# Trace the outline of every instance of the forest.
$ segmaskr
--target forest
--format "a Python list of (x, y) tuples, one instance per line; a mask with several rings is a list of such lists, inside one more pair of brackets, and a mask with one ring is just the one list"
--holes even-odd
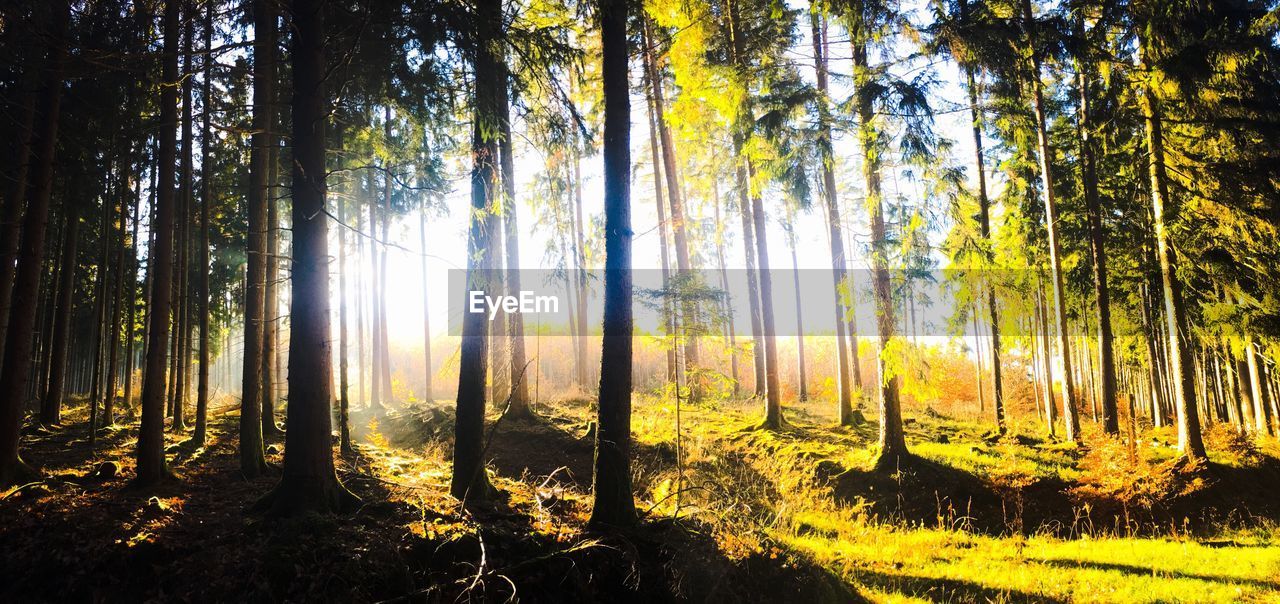
[(1, 0), (0, 25), (0, 602), (117, 601), (1280, 602), (1280, 0)]

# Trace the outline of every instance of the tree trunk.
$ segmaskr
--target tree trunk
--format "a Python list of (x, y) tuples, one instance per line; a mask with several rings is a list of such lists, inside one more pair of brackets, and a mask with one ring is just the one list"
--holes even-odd
[(329, 254), (327, 236), (328, 219), (325, 210), (326, 180), (325, 132), (328, 108), (324, 13), (325, 0), (294, 0), (292, 4), (293, 30), (291, 55), (293, 71), (292, 130), (292, 244), (288, 394), (289, 406), (282, 477), (275, 490), (258, 503), (273, 515), (294, 515), (306, 512), (327, 513), (352, 509), (359, 500), (342, 485), (335, 472), (331, 439), (332, 371), (332, 342), (330, 336)]
[(627, 37), (627, 6), (624, 0), (602, 0), (600, 5), (604, 106), (604, 132), (602, 149), (604, 162), (605, 270), (603, 338), (593, 485), (594, 499), (589, 523), (594, 526), (628, 526), (636, 522), (630, 471), (630, 434), (633, 344), (630, 179), (630, 110)]
[[(1120, 435), (1116, 395), (1116, 380), (1107, 267), (1107, 259), (1101, 209), (1098, 194), (1093, 127), (1090, 112), (1092, 65), (1087, 61), (1077, 61), (1077, 82), (1079, 98), (1078, 120), (1077, 124), (1081, 149), (1082, 180), (1087, 211), (1089, 242), (1093, 265), (1093, 276), (1098, 326), (1098, 357), (1103, 431), (1112, 437)], [(1080, 36), (1084, 34), (1083, 20), (1079, 19), (1076, 26)]]
[[(505, 64), (500, 66), (502, 75), (498, 90), (501, 115), (500, 124), (502, 131), (500, 142), (501, 166), (501, 177), (504, 195), (503, 212), (506, 262), (505, 283), (508, 290), (513, 296), (519, 296), (521, 288), (519, 240), (518, 205), (516, 201), (516, 185), (511, 115), (506, 72), (507, 68)], [(514, 417), (525, 418), (532, 417), (534, 411), (530, 408), (528, 382), (525, 370), (527, 365), (524, 335), (524, 318), (520, 312), (510, 313), (507, 334), (507, 343), (510, 354), (510, 363), (507, 372), (510, 383), (510, 405), (508, 414)]]
[(32, 135), (31, 152), (33, 153), (26, 212), (22, 222), (22, 239), (18, 249), (5, 348), (6, 352), (0, 372), (0, 489), (20, 483), (38, 475), (20, 458), (19, 445), (24, 398), (32, 362), (32, 347), (41, 277), (44, 272), (44, 248), (53, 176), (63, 80), (63, 68), (67, 51), (67, 31), (70, 8), (66, 0), (49, 3), (48, 50), (44, 81), (39, 97), (42, 114)]
[(431, 344), (430, 314), (428, 301), (430, 288), (428, 284), (426, 232), (427, 232), (426, 207), (426, 200), (424, 196), (420, 209), (420, 235), (422, 275), (423, 283), (423, 325), (424, 347), (424, 400), (430, 402), (434, 400), (433, 371)]
[(807, 375), (805, 353), (805, 333), (803, 319), (803, 304), (794, 234), (788, 240), (791, 259), (793, 267), (793, 277), (795, 293), (796, 307), (797, 337), (797, 361), (798, 401), (808, 401)]
[[(650, 44), (644, 44), (646, 75), (653, 95), (654, 115), (661, 143), (661, 152), (670, 208), (671, 227), (676, 254), (677, 269), (686, 281), (693, 274), (685, 226), (685, 214), (683, 198), (678, 178), (674, 144), (665, 116), (665, 102), (662, 77)], [(680, 324), (683, 337), (685, 355), (684, 360), (686, 379), (691, 371), (696, 375), (698, 360), (697, 339), (690, 333), (691, 321), (698, 315), (695, 304), (686, 301), (681, 304), (681, 319)], [(696, 400), (700, 397), (699, 390), (695, 383), (690, 382), (691, 397)], [(649, 23), (647, 17), (643, 21), (643, 29), (647, 32)]]
[(151, 283), (145, 369), (142, 392), (142, 409), (138, 443), (137, 466), (135, 482), (140, 485), (153, 484), (169, 476), (164, 450), (165, 364), (170, 325), (168, 319), (172, 305), (173, 257), (176, 152), (178, 56), (180, 0), (166, 0), (163, 18), (164, 43), (158, 144), (156, 205), (152, 224), (154, 247), (149, 248), (148, 270)]
[[(347, 195), (340, 195), (336, 202), (338, 213), (338, 262), (339, 302), (339, 418), (340, 450), (345, 456), (353, 453), (350, 431), (349, 366), (348, 359), (348, 306), (346, 232), (347, 228), (346, 215)], [(339, 125), (337, 135), (338, 158), (342, 158), (344, 150), (344, 127)], [(430, 401), (430, 390), (425, 400)], [(428, 386), (430, 379), (428, 362)], [(429, 361), (429, 348), (427, 353)]]
[(61, 424), (61, 406), (63, 397), (69, 340), (74, 304), (75, 275), (78, 267), (77, 254), (79, 223), (78, 198), (73, 194), (68, 196), (63, 205), (64, 219), (62, 255), (58, 275), (57, 295), (54, 325), (52, 334), (48, 381), (42, 402), (40, 422), (46, 427)]
[[(985, 247), (985, 253), (990, 255), (995, 245), (990, 226), (990, 201), (988, 196), (985, 167), (984, 147), (982, 131), (984, 122), (978, 99), (978, 90), (974, 68), (966, 64), (963, 68), (965, 78), (971, 119), (972, 134), (975, 146), (975, 162), (978, 184), (979, 220), (979, 234)], [(993, 408), (997, 430), (1002, 435), (1006, 429), (1002, 377), (1000, 327), (999, 316), (994, 287), (989, 284), (984, 284), (991, 337), (990, 347), (993, 388)], [(967, 0), (960, 0), (961, 21), (967, 22)]]
[(200, 233), (197, 301), (199, 305), (199, 326), (200, 334), (198, 372), (197, 403), (193, 441), (202, 446), (207, 439), (207, 421), (209, 397), (210, 329), (210, 284), (209, 280), (210, 262), (209, 248), (210, 206), (213, 200), (211, 183), (213, 170), (211, 117), (212, 107), (213, 48), (212, 44), (214, 20), (214, 2), (207, 0), (204, 25), (204, 76), (202, 86), (202, 97), (203, 101), (201, 145), (201, 186)]
[[(477, 4), (477, 26), (475, 46), (472, 50), (475, 79), (472, 134), (473, 166), (471, 177), (471, 209), (469, 221), (467, 291), (483, 291), (488, 296), (493, 290), (492, 271), (494, 264), (490, 243), (491, 233), (487, 227), (487, 216), (494, 211), (494, 198), (499, 186), (499, 142), (496, 135), (501, 117), (500, 68), (492, 44), (501, 26), (501, 1), (483, 0)], [(485, 313), (464, 313), (462, 321), (459, 379), (456, 403), (455, 442), (450, 492), (465, 505), (486, 501), (494, 494), (485, 469), (483, 434), (485, 413), (488, 333)]]
[[(642, 44), (646, 50), (641, 54), (644, 66), (646, 90), (648, 94), (646, 106), (648, 114), (647, 118), (650, 135), (650, 152), (653, 169), (655, 197), (659, 236), (661, 270), (663, 289), (669, 291), (670, 283), (669, 233), (666, 215), (664, 188), (659, 147), (658, 123), (659, 119), (654, 110), (654, 94), (651, 75), (651, 53), (647, 50), (650, 43), (648, 35), (648, 21), (644, 20), (642, 30)], [(667, 345), (666, 350), (667, 365), (666, 382), (679, 384), (681, 379), (675, 346)], [(675, 336), (673, 311), (669, 296), (663, 296), (662, 311), (666, 337), (670, 338)]]
[[(268, 165), (268, 182), (266, 190), (266, 240), (263, 321), (262, 336), (263, 340), (262, 367), (262, 430), (264, 438), (276, 438), (284, 435), (276, 421), (278, 395), (278, 383), (282, 380), (277, 371), (277, 360), (279, 353), (280, 314), (279, 309), (280, 273), (279, 269), (280, 257), (279, 173), (277, 137), (273, 135), (269, 140)], [(271, 60), (275, 61), (278, 55), (273, 47)]]
[[(1045, 218), (1048, 234), (1055, 317), (1063, 365), (1062, 388), (1064, 417), (1067, 439), (1077, 443), (1080, 439), (1080, 428), (1075, 396), (1066, 308), (1067, 304), (1061, 257), (1057, 206), (1052, 167), (1053, 151), (1050, 145), (1046, 113), (1040, 76), (1041, 65), (1035, 39), (1028, 38), (1031, 69), (1027, 79), (1032, 93), (1038, 145), (1041, 193), (1045, 206)], [(1033, 27), (1034, 19), (1030, 0), (1021, 0), (1024, 22), (1029, 31)]]
[(717, 259), (719, 268), (721, 285), (724, 294), (720, 305), (725, 318), (725, 335), (728, 347), (732, 385), (732, 392), (735, 397), (739, 394), (740, 380), (738, 361), (734, 312), (732, 300), (729, 294), (729, 282), (724, 253), (724, 239), (723, 234), (725, 226), (721, 219), (721, 202), (718, 183), (713, 182), (714, 217), (717, 230), (715, 238)]
[(817, 87), (820, 96), (818, 131), (820, 156), (822, 160), (822, 181), (831, 256), (834, 300), (837, 359), (837, 383), (839, 400), (838, 415), (840, 426), (857, 424), (853, 403), (855, 379), (850, 372), (850, 362), (855, 374), (861, 372), (855, 347), (851, 357), (846, 338), (846, 320), (850, 329), (856, 333), (856, 324), (852, 302), (852, 283), (847, 270), (834, 167), (830, 110), (828, 106), (828, 49), (825, 18), (815, 10), (811, 15), (811, 27), (814, 50)]
[[(1189, 368), (1191, 361), (1186, 328), (1187, 324), (1181, 282), (1176, 272), (1176, 259), (1168, 231), (1174, 212), (1166, 205), (1171, 203), (1165, 167), (1163, 134), (1159, 101), (1153, 86), (1148, 82), (1141, 96), (1141, 105), (1144, 116), (1155, 235), (1161, 276), (1167, 335), (1168, 359), (1172, 399), (1178, 427), (1178, 453), (1193, 463), (1207, 459), (1202, 437), (1194, 393), (1193, 377)], [(1145, 50), (1145, 40), (1138, 45)]]
[(891, 247), (886, 228), (880, 178), (880, 150), (876, 148), (877, 133), (873, 108), (872, 72), (869, 64), (864, 32), (856, 32), (853, 53), (855, 103), (859, 127), (858, 137), (863, 155), (863, 175), (866, 186), (866, 204), (870, 215), (873, 289), (876, 302), (878, 342), (877, 378), (879, 386), (879, 453), (874, 466), (880, 470), (894, 470), (909, 453), (906, 446), (899, 395), (901, 378), (897, 376), (888, 377), (885, 351), (894, 337), (896, 328), (895, 309), (890, 278), (888, 255)]
[(255, 23), (253, 101), (253, 133), (250, 157), (250, 185), (248, 195), (248, 269), (246, 274), (242, 402), (239, 430), (240, 464), (242, 473), (247, 479), (260, 475), (267, 467), (264, 453), (262, 413), (262, 402), (265, 396), (262, 371), (264, 351), (266, 252), (267, 207), (268, 203), (270, 147), (274, 143), (271, 132), (275, 113), (276, 47), (277, 31), (273, 0), (253, 0), (253, 18)]

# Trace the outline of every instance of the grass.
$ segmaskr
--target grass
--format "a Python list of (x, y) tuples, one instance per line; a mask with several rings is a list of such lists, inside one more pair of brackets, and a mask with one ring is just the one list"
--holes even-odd
[[(276, 532), (242, 510), (275, 482), (271, 476), (248, 482), (237, 477), (233, 407), (222, 407), (207, 448), (177, 455), (172, 463), (183, 478), (156, 499), (122, 488), (130, 473), (133, 430), (125, 425), (105, 431), (94, 455), (86, 454), (81, 405), (68, 410), (68, 428), (28, 439), (28, 450), (57, 481), (0, 505), (0, 536), (26, 545), (0, 557), (0, 567), (30, 578), (15, 593), (34, 588), (36, 577), (93, 576), (103, 593), (141, 600), (162, 593), (241, 594), (240, 577), (253, 577), (257, 595), (306, 599), (333, 590), (328, 577), (341, 568), (345, 598), (377, 600), (431, 588), (433, 596), (503, 599), (516, 592), (531, 599), (689, 599), (928, 602), (1280, 602), (1280, 449), (1275, 440), (1257, 442), (1217, 427), (1206, 434), (1212, 464), (1191, 475), (1173, 470), (1172, 430), (1144, 428), (1134, 444), (1105, 439), (1087, 422), (1083, 448), (1046, 440), (1036, 422), (1012, 422), (1009, 436), (993, 440), (985, 422), (908, 407), (908, 444), (917, 457), (891, 473), (874, 473), (876, 424), (837, 428), (832, 406), (818, 402), (786, 404), (789, 426), (780, 432), (756, 430), (762, 404), (750, 400), (681, 406), (678, 442), (675, 405), (656, 394), (635, 397), (633, 485), (646, 526), (622, 540), (605, 543), (584, 528), (590, 509), (592, 402), (576, 398), (540, 404), (538, 422), (501, 422), (486, 456), (505, 501), (491, 512), (465, 513), (448, 494), (453, 416), (448, 405), (420, 403), (383, 417), (356, 412), (357, 455), (339, 459), (339, 474), (367, 503), (351, 517)], [(85, 582), (43, 582), (38, 593), (63, 598), (89, 595)], [(98, 461), (118, 461), (121, 475), (103, 482), (88, 476)], [(86, 569), (63, 560), (67, 551), (96, 562)], [(478, 559), (487, 583), (475, 585)]]
[[(714, 409), (688, 408), (681, 410), (687, 481), (740, 481), (726, 490), (758, 494), (756, 513), (735, 519), (725, 516), (728, 506), (693, 496), (693, 508), (733, 527), (722, 532), (751, 535), (764, 547), (777, 547), (809, 556), (873, 601), (979, 601), (1166, 602), (1235, 601), (1280, 602), (1280, 550), (1273, 507), (1260, 517), (1232, 509), (1212, 518), (1176, 515), (1172, 511), (1195, 506), (1198, 496), (1215, 506), (1213, 479), (1169, 480), (1167, 470), (1175, 437), (1170, 429), (1144, 429), (1135, 447), (1106, 441), (1091, 424), (1086, 429), (1086, 450), (1041, 439), (1037, 424), (1016, 423), (1007, 438), (991, 443), (987, 425), (925, 413), (909, 414), (908, 443), (914, 453), (930, 463), (922, 470), (905, 470), (878, 483), (867, 474), (874, 454), (875, 425), (837, 429), (831, 411), (815, 404), (792, 405), (786, 410), (794, 427), (781, 433), (741, 431), (761, 413), (753, 404), (724, 404)], [(1254, 444), (1218, 430), (1209, 436), (1211, 461), (1224, 472), (1249, 471), (1274, 480), (1278, 452), (1274, 441)], [(650, 447), (669, 446), (674, 436), (671, 406), (648, 399), (637, 404), (635, 424), (636, 441)], [(946, 498), (946, 483), (953, 476), (980, 481), (1002, 496), (999, 522), (974, 516), (993, 512), (991, 505), (968, 508)], [(900, 491), (936, 488), (933, 514), (911, 508), (932, 495)], [(1016, 519), (1018, 505), (1059, 509), (1038, 514), (1036, 521)], [(1145, 499), (1124, 489), (1101, 488), (1110, 484), (1148, 483)], [(729, 458), (756, 470), (725, 473), (717, 460)], [(846, 490), (855, 495), (840, 497), (844, 483), (861, 480), (872, 484)], [(825, 481), (813, 471), (825, 465), (839, 476)], [(894, 490), (894, 480), (900, 493), (873, 493), (878, 485)], [(1274, 481), (1262, 486), (1273, 495), (1280, 487)], [(1174, 500), (1188, 500), (1183, 507), (1162, 507)], [(1241, 486), (1227, 483), (1217, 490)]]

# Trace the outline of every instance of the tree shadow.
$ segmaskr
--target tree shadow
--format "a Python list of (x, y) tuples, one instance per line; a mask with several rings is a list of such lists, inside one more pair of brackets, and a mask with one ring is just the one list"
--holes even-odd
[(1280, 581), (1273, 581), (1205, 574), (1162, 571), (1156, 571), (1152, 568), (1126, 564), (1069, 559), (1045, 559), (1036, 561), (1049, 566), (1064, 568), (1087, 569), (1118, 572), (1134, 576), (1140, 576), (1163, 579), (1174, 578), (1182, 578), (1229, 585), (1246, 585), (1272, 591), (1280, 590)]
[(915, 575), (895, 574), (862, 569), (855, 571), (853, 578), (859, 583), (874, 589), (940, 602), (1005, 602), (1017, 604), (1065, 603), (1066, 600), (1045, 595), (992, 587), (971, 581), (956, 579), (927, 577)]

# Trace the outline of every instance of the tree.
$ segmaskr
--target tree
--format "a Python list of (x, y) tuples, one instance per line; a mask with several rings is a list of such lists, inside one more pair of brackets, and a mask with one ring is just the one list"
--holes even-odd
[[(506, 266), (503, 277), (508, 293), (518, 296), (521, 290), (519, 240), (519, 225), (517, 213), (514, 153), (508, 83), (504, 64), (500, 82), (498, 86), (501, 134), (500, 145), (501, 178), (503, 194), (502, 212)], [(526, 361), (523, 314), (518, 312), (510, 314), (506, 332), (510, 355), (510, 364), (508, 372), (510, 383), (510, 393), (502, 393), (510, 398), (508, 414), (514, 418), (529, 418), (534, 415), (529, 402), (528, 382), (525, 377)], [(429, 338), (428, 334), (427, 370), (430, 371)]]
[(328, 216), (326, 209), (326, 123), (328, 119), (325, 0), (296, 0), (292, 1), (293, 32), (291, 53), (293, 73), (292, 124), (292, 243), (288, 396), (289, 405), (283, 470), (279, 484), (257, 506), (273, 515), (296, 515), (307, 511), (325, 513), (350, 510), (360, 500), (343, 486), (336, 476), (331, 439), (332, 371), (332, 345), (330, 335)]
[(1032, 96), (1038, 148), (1041, 195), (1045, 205), (1045, 222), (1047, 227), (1051, 277), (1056, 325), (1063, 369), (1062, 376), (1062, 397), (1067, 440), (1076, 442), (1080, 441), (1080, 428), (1072, 367), (1071, 347), (1067, 316), (1067, 303), (1062, 264), (1062, 254), (1059, 231), (1060, 227), (1056, 193), (1054, 186), (1053, 151), (1049, 137), (1049, 130), (1041, 79), (1041, 60), (1036, 33), (1037, 25), (1030, 0), (1021, 0), (1023, 22), (1027, 33), (1026, 43), (1029, 67), (1027, 77)]
[(166, 0), (163, 17), (164, 48), (160, 99), (155, 216), (152, 227), (154, 244), (149, 250), (148, 270), (151, 283), (148, 306), (150, 317), (148, 330), (141, 405), (142, 409), (138, 440), (135, 484), (142, 486), (152, 485), (170, 476), (164, 452), (165, 381), (166, 350), (170, 333), (168, 318), (172, 308), (173, 255), (176, 152), (178, 56), (180, 0)]
[(593, 479), (594, 496), (590, 522), (594, 526), (628, 526), (636, 521), (630, 474), (630, 439), (633, 325), (632, 308), (630, 174), (630, 111), (627, 34), (628, 10), (626, 0), (602, 0), (598, 9), (601, 26), (602, 78), (604, 97), (604, 140), (605, 272), (603, 338)]
[(41, 423), (47, 427), (61, 424), (61, 410), (65, 380), (76, 273), (78, 266), (77, 259), (80, 217), (78, 209), (74, 203), (67, 203), (63, 209), (64, 219), (61, 261), (58, 271), (57, 293), (54, 326), (52, 337), (47, 385), (41, 404)]
[(241, 472), (250, 479), (267, 470), (263, 441), (262, 402), (268, 385), (263, 382), (264, 331), (266, 262), (267, 197), (270, 193), (268, 180), (272, 125), (274, 121), (276, 66), (276, 19), (273, 0), (252, 0), (254, 26), (253, 131), (250, 155), (250, 182), (247, 196), (248, 210), (248, 266), (246, 275), (242, 399), (239, 426), (239, 447)]
[[(1160, 75), (1155, 70), (1143, 84), (1141, 103), (1145, 124), (1154, 232), (1161, 279), (1161, 296), (1166, 324), (1165, 329), (1170, 389), (1177, 421), (1179, 454), (1194, 464), (1208, 459), (1202, 438), (1197, 406), (1190, 345), (1186, 338), (1187, 328), (1185, 303), (1183, 299), (1182, 283), (1177, 274), (1175, 253), (1170, 241), (1169, 224), (1172, 220), (1169, 204), (1168, 177), (1166, 173), (1162, 116), (1154, 79)], [(1144, 55), (1149, 53), (1150, 40), (1142, 39), (1138, 45)]]
[(204, 74), (201, 93), (203, 101), (201, 136), (201, 186), (199, 264), (197, 271), (197, 297), (200, 335), (196, 417), (193, 441), (202, 445), (206, 441), (209, 397), (210, 331), (210, 257), (209, 253), (210, 207), (213, 201), (212, 184), (213, 169), (211, 120), (212, 116), (213, 39), (214, 19), (214, 0), (206, 0), (204, 27)]
[[(852, 425), (858, 421), (853, 404), (853, 388), (861, 385), (860, 364), (858, 357), (856, 318), (852, 295), (852, 284), (848, 273), (836, 186), (834, 158), (832, 150), (832, 132), (828, 93), (829, 84), (827, 30), (825, 18), (815, 4), (811, 17), (818, 102), (818, 123), (817, 144), (819, 157), (822, 162), (822, 191), (825, 204), (829, 244), (831, 251), (833, 290), (836, 311), (835, 324), (837, 356), (837, 374), (839, 393), (839, 421), (841, 425)], [(851, 345), (846, 344), (846, 322)]]
[[(493, 234), (488, 228), (488, 217), (494, 210), (494, 197), (498, 191), (499, 131), (502, 73), (495, 48), (501, 25), (501, 0), (482, 0), (476, 4), (475, 37), (471, 53), (474, 75), (472, 142), (471, 202), (468, 239), (467, 290), (490, 292), (493, 285), (492, 271), (495, 259), (489, 245)], [(493, 490), (485, 470), (483, 434), (486, 396), (488, 332), (484, 313), (463, 313), (455, 428), (455, 441), (450, 493), (465, 505), (487, 501)]]

